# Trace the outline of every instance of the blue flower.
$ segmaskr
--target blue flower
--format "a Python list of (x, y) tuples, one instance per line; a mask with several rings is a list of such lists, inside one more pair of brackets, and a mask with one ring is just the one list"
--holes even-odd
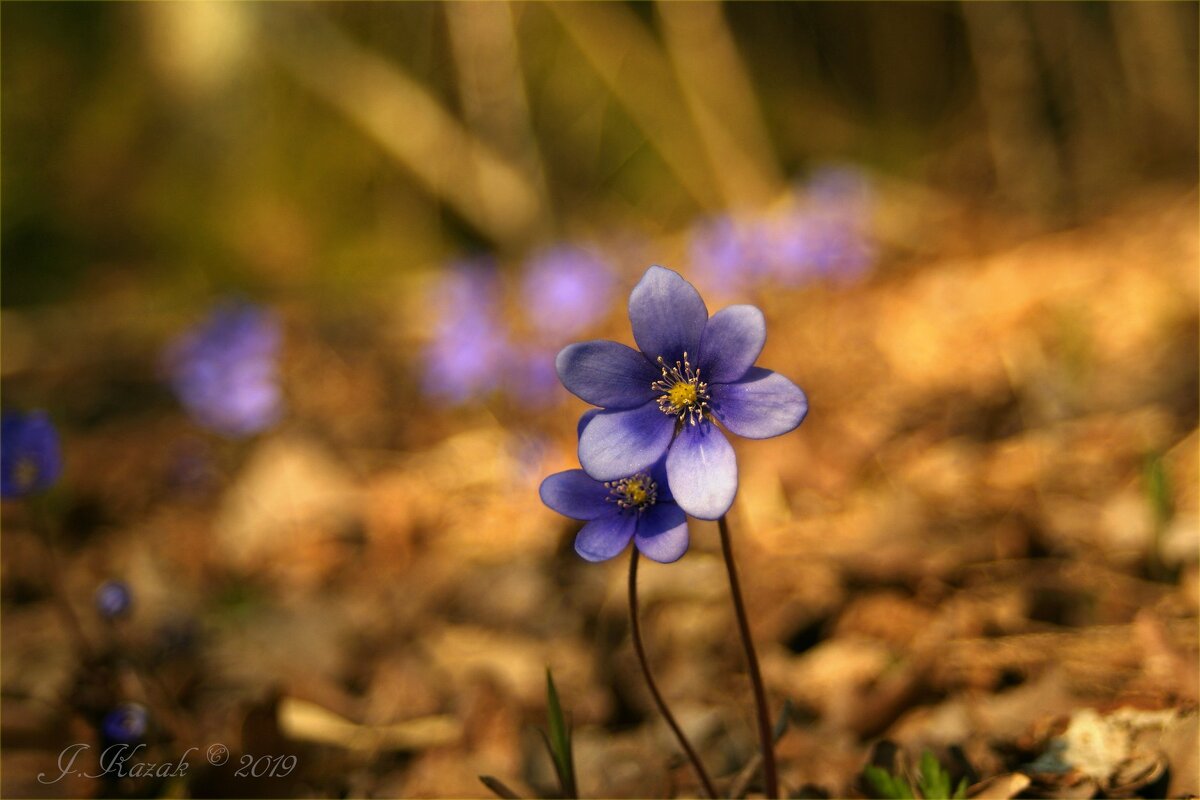
[(576, 536), (575, 549), (582, 558), (594, 562), (610, 559), (621, 553), (632, 539), (640, 552), (656, 562), (669, 563), (680, 559), (688, 549), (689, 537), (685, 513), (674, 500), (668, 484), (664, 459), (649, 468), (616, 480), (602, 482), (592, 478), (579, 468), (550, 475), (542, 482), (539, 491), (542, 501), (550, 508), (565, 516), (587, 522)]
[(62, 469), (60, 445), (57, 432), (48, 415), (42, 411), (34, 411), (27, 414), (6, 411), (0, 418), (0, 497), (13, 498), (43, 491), (51, 487), (59, 479)]
[(110, 711), (103, 719), (101, 726), (102, 733), (107, 741), (118, 743), (133, 743), (142, 739), (147, 731), (149, 718), (148, 712), (142, 705), (134, 703), (125, 703)]
[(745, 289), (749, 283), (761, 276), (767, 264), (769, 241), (760, 225), (744, 221), (738, 221), (727, 214), (702, 220), (694, 225), (690, 233), (689, 252), (692, 265), (702, 284), (721, 294), (731, 294)]
[(238, 438), (256, 434), (275, 425), (283, 415), (283, 397), (278, 381), (278, 354), (281, 342), (281, 329), (278, 319), (269, 310), (244, 302), (226, 302), (216, 306), (205, 320), (179, 337), (167, 350), (166, 363), (171, 385), (184, 407), (199, 425), (222, 435)]
[(435, 288), (431, 300), (436, 316), (432, 339), (424, 349), (423, 390), (430, 396), (457, 404), (476, 399), (495, 389), (504, 375), (504, 367), (509, 355), (508, 337), (500, 318), (499, 287), (494, 273), (485, 262), (463, 262), (452, 267)]
[(612, 481), (643, 472), (664, 457), (670, 491), (680, 508), (699, 519), (717, 519), (731, 507), (738, 485), (735, 451), (716, 423), (733, 433), (753, 440), (772, 437), (794, 430), (804, 419), (809, 405), (804, 392), (782, 375), (753, 365), (765, 343), (765, 323), (761, 310), (749, 305), (732, 305), (711, 316), (696, 289), (674, 271), (652, 265), (632, 291), (628, 305), (633, 334), (641, 352), (613, 341), (597, 340), (569, 345), (558, 354), (555, 368), (568, 391), (603, 410), (585, 421), (579, 440), (579, 460), (585, 472), (598, 481)]
[(121, 581), (109, 580), (100, 585), (94, 594), (94, 601), (98, 612), (107, 619), (114, 619), (127, 613), (132, 605), (132, 594), (127, 584)]
[(523, 281), (523, 299), (531, 325), (544, 336), (565, 337), (592, 325), (604, 316), (608, 309), (615, 286), (614, 274), (608, 263), (591, 251), (577, 246), (561, 245), (541, 252), (528, 263)]
[(514, 348), (510, 350), (505, 368), (504, 386), (506, 394), (523, 407), (543, 408), (553, 404), (565, 397), (558, 380), (554, 365), (554, 352), (535, 347)]

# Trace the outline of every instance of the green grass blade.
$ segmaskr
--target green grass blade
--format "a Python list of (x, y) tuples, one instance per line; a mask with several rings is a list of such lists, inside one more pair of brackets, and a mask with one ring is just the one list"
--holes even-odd
[(547, 686), (549, 730), (547, 737), (547, 745), (559, 776), (564, 798), (576, 798), (578, 794), (574, 772), (571, 733), (563, 713), (557, 691), (549, 667), (546, 672)]

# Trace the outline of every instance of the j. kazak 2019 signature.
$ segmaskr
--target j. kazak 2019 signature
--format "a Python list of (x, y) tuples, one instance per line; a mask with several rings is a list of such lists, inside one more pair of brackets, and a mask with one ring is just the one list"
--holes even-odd
[[(85, 754), (94, 748), (89, 743), (78, 743), (67, 746), (60, 752), (57, 763), (58, 774), (39, 773), (38, 782), (45, 784), (55, 784), (70, 775), (93, 779), (104, 778), (175, 778), (187, 775), (193, 757), (201, 759), (214, 766), (222, 766), (230, 760), (230, 750), (222, 744), (212, 744), (199, 757), (200, 747), (189, 747), (178, 759), (157, 761), (147, 760), (147, 745), (113, 744), (101, 750), (94, 768)], [(251, 778), (284, 777), (294, 770), (298, 762), (296, 755), (258, 756), (244, 754), (239, 757), (233, 776)]]

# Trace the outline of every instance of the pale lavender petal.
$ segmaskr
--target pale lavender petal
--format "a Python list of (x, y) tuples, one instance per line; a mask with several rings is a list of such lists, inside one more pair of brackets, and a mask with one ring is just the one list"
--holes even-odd
[(686, 516), (680, 507), (673, 503), (664, 503), (660, 501), (641, 515), (636, 528), (634, 538), (639, 551), (652, 560), (663, 563), (671, 563), (683, 556), (689, 545), (689, 537)]
[(617, 555), (626, 547), (633, 535), (638, 517), (632, 513), (620, 513), (588, 522), (577, 535), (574, 547), (580, 556), (589, 561), (604, 561)]
[(706, 421), (695, 425), (685, 425), (671, 446), (667, 458), (667, 471), (669, 483), (676, 502), (688, 514), (701, 519), (717, 519), (727, 512), (732, 504), (738, 485), (738, 475), (735, 455), (732, 447), (722, 432), (711, 422)]
[(591, 421), (597, 414), (601, 413), (601, 409), (589, 409), (582, 414), (577, 424), (577, 438), (582, 436), (584, 430)]
[(544, 504), (553, 510), (565, 516), (580, 520), (591, 520), (616, 513), (618, 508), (614, 502), (609, 502), (610, 491), (604, 484), (589, 477), (580, 468), (552, 474), (541, 483), (539, 494)]
[(809, 408), (806, 394), (787, 378), (768, 369), (753, 367), (741, 381), (710, 387), (710, 407), (715, 417), (732, 432), (745, 438), (762, 439), (777, 436), (795, 429), (804, 419)]
[(593, 340), (570, 345), (560, 351), (556, 359), (556, 368), (563, 385), (572, 393), (589, 403), (606, 408), (628, 409), (641, 405), (654, 396), (650, 386), (660, 375), (640, 353), (625, 345), (605, 340)]
[(700, 345), (699, 364), (701, 379), (709, 383), (729, 383), (740, 379), (753, 365), (762, 351), (766, 337), (766, 328), (763, 314), (757, 307), (750, 305), (734, 305), (721, 310), (708, 319)]
[(675, 418), (662, 413), (654, 400), (637, 408), (600, 412), (585, 427), (580, 438), (578, 451), (580, 463), (585, 471), (595, 479), (603, 481), (615, 480), (630, 476), (647, 469), (661, 457), (670, 444), (675, 425)]
[(630, 294), (629, 312), (634, 338), (642, 352), (652, 363), (660, 356), (669, 364), (683, 360), (685, 351), (692, 360), (696, 356), (708, 317), (706, 306), (696, 289), (676, 272), (659, 266), (651, 266)]

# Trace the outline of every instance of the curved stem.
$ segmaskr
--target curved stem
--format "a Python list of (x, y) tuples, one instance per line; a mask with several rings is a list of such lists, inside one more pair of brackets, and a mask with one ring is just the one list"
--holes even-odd
[(711, 780), (698, 756), (667, 706), (651, 673), (642, 639), (639, 618), (637, 594), (637, 570), (640, 552), (632, 545), (629, 576), (629, 601), (632, 639), (645, 680), (659, 711), (671, 729), (694, 769), (707, 796), (714, 799), (718, 797)]
[(748, 665), (748, 669), (752, 683), (756, 708), (766, 796), (772, 800), (779, 797), (778, 781), (770, 716), (766, 702), (765, 691), (740, 588), (726, 515), (722, 515), (718, 521), (723, 554), (726, 565), (739, 630)]

